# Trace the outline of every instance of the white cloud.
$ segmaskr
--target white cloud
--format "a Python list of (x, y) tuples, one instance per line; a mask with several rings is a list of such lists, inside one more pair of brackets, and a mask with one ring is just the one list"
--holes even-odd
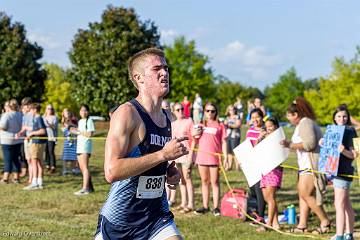
[(40, 32), (33, 31), (29, 31), (27, 36), (28, 38), (31, 42), (35, 42), (42, 47), (49, 50), (53, 50), (60, 47), (60, 45), (54, 38), (54, 36), (42, 34), (38, 33)]
[(160, 33), (162, 42), (166, 43), (164, 44), (169, 44), (169, 43), (171, 44), (175, 38), (179, 35), (175, 30), (171, 29), (167, 30), (161, 30)]
[[(271, 74), (272, 68), (276, 67), (283, 64), (284, 58), (281, 54), (273, 54), (268, 51), (266, 47), (260, 46), (249, 46), (245, 44), (238, 40), (236, 40), (219, 49), (208, 50), (207, 53), (211, 57), (212, 63), (216, 66), (217, 72), (227, 76), (227, 70), (238, 76), (241, 76), (241, 78), (247, 78), (257, 82), (268, 80)], [(232, 79), (233, 79), (233, 76), (228, 76)], [(245, 73), (248, 76), (244, 76)]]

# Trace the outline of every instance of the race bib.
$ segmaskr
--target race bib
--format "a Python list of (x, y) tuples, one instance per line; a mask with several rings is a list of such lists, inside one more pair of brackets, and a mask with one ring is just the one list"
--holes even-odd
[(152, 199), (161, 197), (163, 194), (164, 188), (165, 176), (163, 175), (161, 176), (140, 176), (139, 179), (137, 190), (136, 197), (142, 199)]

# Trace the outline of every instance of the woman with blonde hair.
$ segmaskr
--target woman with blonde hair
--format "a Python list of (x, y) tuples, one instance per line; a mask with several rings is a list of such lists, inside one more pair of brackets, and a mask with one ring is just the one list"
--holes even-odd
[(70, 163), (72, 168), (72, 171), (75, 175), (76, 174), (81, 172), (77, 166), (77, 153), (76, 155), (77, 142), (76, 135), (72, 133), (71, 134), (71, 130), (77, 128), (77, 123), (78, 123), (77, 119), (74, 115), (69, 109), (65, 108), (62, 113), (62, 117), (61, 121), (62, 125), (62, 131), (65, 138), (64, 142), (62, 155), (63, 165), (62, 176), (72, 172), (71, 171), (68, 171), (67, 168), (68, 163)]

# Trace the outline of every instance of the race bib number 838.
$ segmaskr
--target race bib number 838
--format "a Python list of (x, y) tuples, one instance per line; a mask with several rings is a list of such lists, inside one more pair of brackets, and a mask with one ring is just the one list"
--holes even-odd
[(141, 176), (140, 175), (138, 184), (136, 197), (142, 199), (152, 199), (161, 197), (163, 193), (164, 188), (165, 176), (163, 175), (161, 176)]

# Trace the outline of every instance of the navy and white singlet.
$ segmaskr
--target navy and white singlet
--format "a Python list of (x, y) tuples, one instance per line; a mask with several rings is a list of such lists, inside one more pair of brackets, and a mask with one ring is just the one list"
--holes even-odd
[[(101, 232), (103, 239), (147, 239), (155, 233), (173, 222), (173, 215), (169, 210), (164, 186), (167, 167), (167, 161), (156, 166), (137, 176), (130, 177), (130, 178), (113, 182), (107, 199), (100, 212), (97, 233)], [(161, 150), (167, 142), (171, 140), (171, 123), (165, 112), (167, 124), (165, 128), (161, 128), (156, 125), (146, 111), (139, 102), (134, 99), (129, 102), (135, 107), (145, 126), (146, 132), (144, 139), (126, 156), (130, 158), (134, 158), (146, 155)], [(151, 187), (157, 187), (162, 186), (162, 194), (156, 197), (144, 198), (141, 197), (143, 192), (139, 193), (139, 189), (146, 189), (144, 185)], [(145, 179), (145, 183), (140, 188), (139, 179)]]

